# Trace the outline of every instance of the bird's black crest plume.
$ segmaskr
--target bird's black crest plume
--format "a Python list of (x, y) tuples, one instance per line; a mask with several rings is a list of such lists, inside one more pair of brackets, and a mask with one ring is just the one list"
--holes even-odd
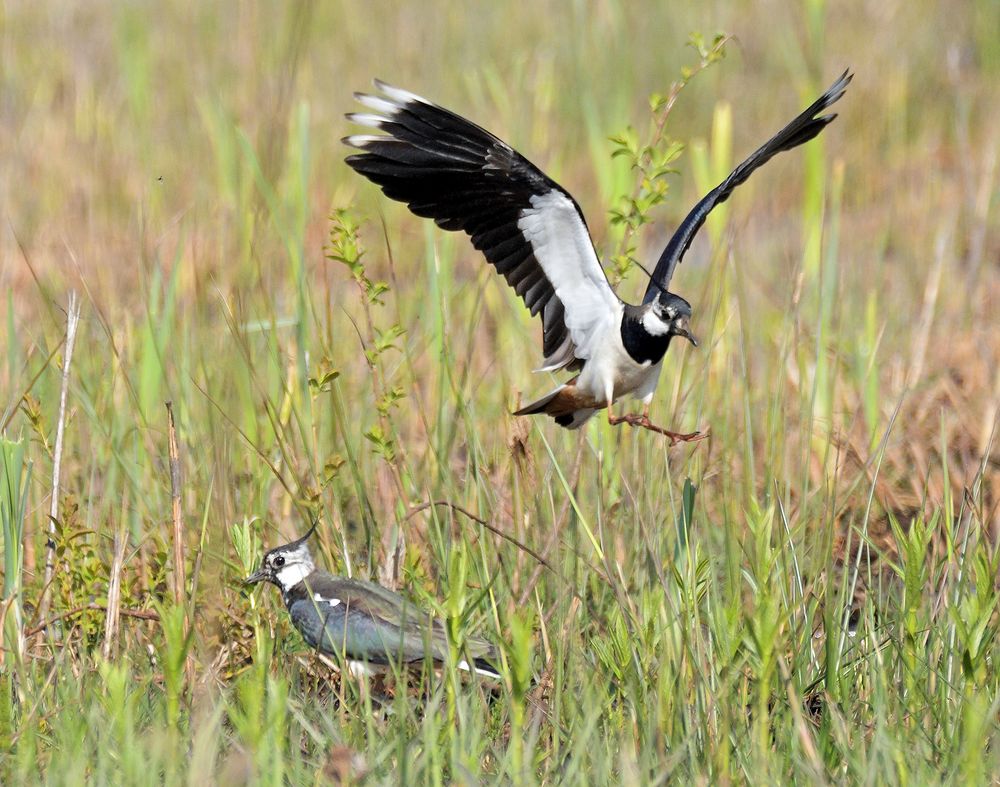
[(319, 521), (314, 515), (312, 518), (312, 525), (308, 531), (302, 536), (294, 541), (288, 544), (283, 548), (296, 548), (306, 542), (311, 537), (318, 527)]

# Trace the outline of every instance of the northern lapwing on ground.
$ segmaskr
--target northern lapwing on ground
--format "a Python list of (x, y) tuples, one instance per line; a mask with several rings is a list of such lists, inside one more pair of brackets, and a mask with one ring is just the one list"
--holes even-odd
[[(376, 80), (381, 95), (354, 94), (370, 112), (348, 114), (350, 121), (385, 133), (346, 136), (345, 143), (364, 152), (347, 157), (348, 165), (378, 185), (388, 197), (406, 203), (414, 214), (431, 219), (444, 230), (463, 231), (543, 323), (543, 371), (570, 370), (579, 374), (544, 397), (516, 411), (517, 415), (548, 413), (561, 426), (576, 430), (598, 410), (607, 407), (609, 423), (641, 426), (666, 435), (673, 441), (697, 439), (700, 433), (678, 434), (653, 425), (647, 415), (670, 340), (677, 335), (697, 344), (690, 330), (691, 305), (668, 289), (672, 275), (709, 213), (772, 156), (816, 137), (836, 116), (819, 114), (841, 98), (853, 76), (846, 71), (821, 97), (742, 163), (692, 209), (662, 251), (640, 306), (624, 303), (611, 288), (596, 253), (581, 210), (571, 195), (506, 143), (474, 123), (419, 96)], [(610, 405), (628, 393), (643, 401), (643, 414), (613, 415)]]
[[(288, 544), (274, 548), (265, 554), (260, 569), (243, 581), (250, 584), (268, 581), (279, 587), (293, 624), (310, 646), (333, 659), (345, 659), (351, 672), (358, 675), (384, 672), (396, 665), (405, 667), (423, 664), (427, 657), (437, 666), (446, 662), (449, 646), (447, 632), (441, 620), (433, 617), (400, 595), (372, 582), (335, 576), (316, 568), (307, 543), (316, 528), (315, 524), (306, 535)], [(495, 666), (499, 661), (498, 649), (481, 638), (467, 637), (464, 642), (465, 652), (456, 663), (460, 669), (495, 679), (502, 677)]]

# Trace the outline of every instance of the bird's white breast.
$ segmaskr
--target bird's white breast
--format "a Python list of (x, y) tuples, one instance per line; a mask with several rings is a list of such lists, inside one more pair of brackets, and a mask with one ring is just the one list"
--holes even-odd
[(619, 318), (614, 329), (605, 332), (598, 349), (587, 362), (577, 382), (577, 387), (581, 394), (592, 396), (599, 403), (607, 402), (607, 395), (610, 390), (614, 400), (632, 393), (645, 386), (651, 376), (658, 376), (659, 366), (648, 361), (639, 364), (630, 356), (622, 343)]

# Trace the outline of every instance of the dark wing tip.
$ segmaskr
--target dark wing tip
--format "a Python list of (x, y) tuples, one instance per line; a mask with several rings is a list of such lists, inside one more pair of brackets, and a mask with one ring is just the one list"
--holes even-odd
[(660, 257), (647, 288), (643, 302), (648, 303), (663, 289), (667, 287), (675, 269), (689, 247), (693, 238), (715, 206), (725, 201), (736, 187), (747, 180), (752, 173), (779, 152), (789, 150), (813, 139), (831, 122), (837, 117), (836, 113), (820, 114), (839, 100), (844, 94), (854, 75), (848, 67), (825, 92), (759, 149), (735, 168), (726, 180), (710, 192), (695, 206), (675, 232)]

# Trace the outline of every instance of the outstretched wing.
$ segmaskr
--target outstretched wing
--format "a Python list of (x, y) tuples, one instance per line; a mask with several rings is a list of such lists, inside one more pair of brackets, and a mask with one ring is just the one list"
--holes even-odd
[(347, 157), (348, 165), (381, 187), (386, 196), (405, 203), (415, 215), (433, 219), (442, 229), (466, 232), (533, 313), (542, 316), (544, 369), (558, 369), (589, 358), (603, 327), (615, 324), (621, 305), (602, 270), (580, 208), (569, 194), (511, 147), (479, 126), (416, 95), (375, 80), (381, 96), (355, 94), (359, 102), (373, 112), (348, 114), (351, 121), (386, 133), (348, 136), (343, 142), (364, 152)]
[(643, 301), (649, 303), (663, 289), (667, 289), (675, 268), (681, 260), (710, 212), (718, 205), (726, 201), (736, 187), (745, 182), (754, 171), (780, 152), (792, 149), (814, 138), (835, 118), (835, 114), (816, 116), (841, 98), (853, 76), (846, 70), (841, 76), (825, 93), (770, 140), (734, 169), (724, 181), (704, 197), (687, 216), (673, 235), (659, 258)]

